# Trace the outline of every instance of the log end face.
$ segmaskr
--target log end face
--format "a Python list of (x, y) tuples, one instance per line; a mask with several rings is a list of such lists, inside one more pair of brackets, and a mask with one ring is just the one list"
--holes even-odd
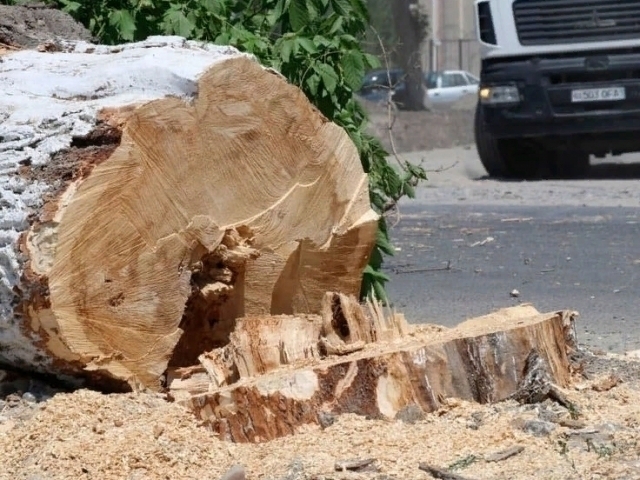
[[(22, 231), (29, 228), (28, 210), (35, 205), (38, 215), (23, 245), (30, 264), (18, 265), (16, 272), (29, 268), (35, 277), (45, 280), (48, 305), (40, 305), (31, 312), (33, 329), (50, 337), (49, 353), (62, 360), (82, 364), (87, 370), (155, 387), (167, 366), (184, 367), (201, 353), (225, 342), (235, 319), (248, 313), (318, 312), (325, 291), (336, 289), (355, 296), (359, 294), (361, 275), (375, 241), (377, 215), (370, 209), (367, 182), (356, 151), (347, 134), (318, 113), (301, 92), (234, 49), (187, 42), (182, 38), (154, 38), (135, 44), (110, 47), (82, 43), (68, 44), (61, 53), (18, 52), (5, 58), (9, 89), (0, 89), (0, 108), (11, 113), (5, 124), (16, 131), (15, 143), (6, 152), (25, 189), (45, 188), (22, 196), (16, 219)], [(233, 230), (251, 232), (252, 244), (230, 247), (221, 265), (205, 265), (221, 278), (202, 285), (198, 269)], [(33, 70), (24, 72), (29, 61), (52, 77), (52, 82), (42, 82)], [(221, 326), (214, 336), (201, 335), (207, 322)], [(290, 395), (302, 395), (311, 384), (299, 378), (301, 387)], [(0, 293), (10, 299), (19, 278)], [(9, 86), (17, 85), (29, 95), (12, 95)], [(200, 319), (200, 327), (190, 323), (184, 312)], [(224, 262), (241, 262), (236, 271)], [(251, 273), (265, 273), (252, 283)]]

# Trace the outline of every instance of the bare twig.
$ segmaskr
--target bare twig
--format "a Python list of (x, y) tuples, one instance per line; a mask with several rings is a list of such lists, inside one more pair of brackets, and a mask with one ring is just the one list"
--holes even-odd
[(395, 122), (395, 116), (392, 112), (393, 101), (392, 98), (393, 90), (391, 81), (390, 68), (387, 51), (377, 30), (373, 26), (369, 26), (378, 40), (381, 49), (387, 75), (387, 80), (389, 85), (389, 89), (387, 93), (387, 99), (388, 135), (392, 153), (398, 164), (404, 171), (408, 170), (406, 166), (407, 162), (401, 158), (397, 151), (395, 140), (392, 131), (393, 126)]
[[(387, 114), (387, 133), (391, 151), (391, 155), (399, 166), (403, 172), (410, 172), (410, 162), (400, 156), (397, 150), (393, 129), (397, 118), (396, 113), (397, 108), (392, 98), (395, 85), (392, 85), (389, 60), (389, 55), (382, 39), (375, 27), (371, 25), (369, 27), (377, 39), (383, 57), (387, 78), (388, 87), (386, 104)], [(396, 226), (401, 220), (401, 215), (398, 203), (403, 194), (401, 192), (396, 196), (390, 198), (383, 208), (383, 216), (395, 211), (396, 220), (392, 226)], [(413, 187), (417, 186), (419, 182), (419, 178), (413, 176), (408, 183)]]
[(460, 162), (456, 160), (455, 162), (447, 167), (441, 166), (439, 168), (431, 170), (425, 170), (425, 173), (441, 173), (445, 171), (449, 170), (455, 167), (455, 166)]
[(375, 466), (373, 465), (376, 459), (372, 458), (368, 458), (364, 459), (353, 459), (337, 461), (334, 467), (336, 471), (361, 471), (365, 469), (375, 470)]
[(405, 270), (399, 269), (394, 269), (394, 273), (397, 274), (422, 273), (431, 272), (454, 271), (460, 271), (460, 269), (452, 266), (452, 262), (448, 260), (446, 266), (440, 267), (428, 267), (424, 268), (404, 269)]

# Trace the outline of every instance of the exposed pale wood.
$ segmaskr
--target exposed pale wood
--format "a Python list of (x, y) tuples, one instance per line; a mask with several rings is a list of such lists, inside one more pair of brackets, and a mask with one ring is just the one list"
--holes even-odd
[(199, 365), (186, 369), (171, 370), (168, 377), (167, 386), (176, 399), (184, 400), (195, 394), (212, 391), (244, 380), (273, 372), (284, 366), (310, 366), (329, 356), (345, 356), (364, 349), (366, 344), (374, 342), (380, 337), (390, 339), (399, 338), (408, 328), (403, 316), (391, 313), (386, 318), (380, 305), (369, 301), (369, 306), (376, 315), (369, 315), (355, 297), (328, 291), (322, 301), (322, 315), (293, 316), (289, 315), (244, 317), (237, 320), (228, 344), (199, 356)]
[[(550, 382), (561, 387), (567, 386), (570, 376), (567, 352), (569, 348), (565, 334), (575, 316), (566, 312), (541, 314), (530, 306), (520, 306), (470, 320), (453, 329), (437, 330), (426, 327), (405, 327), (408, 334), (388, 340), (372, 342), (376, 335), (363, 335), (374, 323), (370, 317), (353, 313), (351, 319), (360, 318), (368, 327), (349, 329), (359, 334), (352, 339), (339, 329), (344, 316), (339, 308), (330, 309), (335, 321), (320, 320), (324, 326), (330, 325), (335, 335), (347, 340), (345, 345), (354, 340), (364, 344), (358, 351), (337, 355), (319, 351), (324, 357), (298, 355), (293, 361), (278, 361), (275, 354), (270, 357), (269, 368), (249, 368), (233, 382), (221, 387), (203, 389), (202, 383), (189, 388), (175, 389), (175, 398), (194, 411), (199, 418), (223, 438), (243, 442), (263, 441), (293, 433), (308, 424), (320, 424), (322, 414), (356, 413), (376, 418), (394, 418), (398, 412), (411, 405), (416, 405), (426, 413), (438, 409), (446, 398), (453, 397), (485, 403), (503, 400), (517, 392), (527, 374), (527, 360), (533, 352), (544, 360)], [(266, 317), (254, 323), (261, 325), (271, 324), (271, 328), (284, 327), (285, 323)], [(269, 338), (284, 338), (288, 335), (295, 336), (295, 332), (270, 332)], [(313, 347), (326, 335), (301, 341)], [(245, 348), (244, 353), (251, 351), (260, 357), (266, 348)], [(335, 297), (329, 294), (325, 301), (325, 311)], [(271, 352), (277, 350), (272, 341)], [(233, 340), (226, 348), (233, 348)]]
[[(0, 114), (2, 119), (0, 153), (0, 194), (6, 194), (12, 208), (0, 214), (0, 361), (56, 374), (84, 375), (101, 383), (107, 378), (157, 390), (166, 371), (167, 381), (189, 381), (206, 375), (210, 386), (218, 374), (218, 386), (228, 382), (223, 370), (215, 370), (223, 359), (202, 361), (200, 370), (184, 370), (198, 363), (199, 355), (227, 344), (236, 319), (282, 314), (283, 328), (296, 329), (306, 314), (320, 314), (324, 292), (335, 289), (348, 295), (359, 293), (362, 272), (374, 243), (378, 217), (371, 209), (367, 181), (356, 149), (345, 131), (322, 116), (299, 89), (234, 49), (203, 44), (174, 37), (154, 37), (145, 42), (112, 47), (59, 42), (60, 52), (21, 51), (4, 55), (0, 68)], [(251, 359), (237, 374), (270, 368), (271, 358)], [(306, 346), (286, 344), (282, 354), (298, 356)], [(268, 335), (269, 329), (256, 325), (258, 335)]]

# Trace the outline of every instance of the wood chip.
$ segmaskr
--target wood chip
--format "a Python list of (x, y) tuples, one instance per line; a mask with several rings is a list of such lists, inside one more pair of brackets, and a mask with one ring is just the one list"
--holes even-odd
[(520, 445), (516, 445), (507, 449), (496, 452), (489, 455), (484, 458), (488, 462), (497, 462), (505, 460), (520, 453), (524, 451), (525, 447)]
[(621, 384), (623, 380), (618, 376), (614, 374), (595, 382), (592, 386), (592, 389), (597, 392), (604, 392), (608, 391)]
[(562, 418), (557, 421), (557, 423), (561, 426), (566, 427), (572, 429), (581, 429), (586, 427), (586, 423), (582, 421), (569, 418)]
[(433, 477), (440, 480), (474, 480), (469, 477), (465, 477), (442, 469), (429, 465), (425, 463), (419, 463), (419, 469), (428, 473)]
[(335, 463), (335, 470), (338, 471), (361, 471), (365, 469), (370, 471), (372, 466), (375, 470), (373, 463), (377, 460), (373, 458), (367, 458), (365, 459), (356, 459), (340, 460)]

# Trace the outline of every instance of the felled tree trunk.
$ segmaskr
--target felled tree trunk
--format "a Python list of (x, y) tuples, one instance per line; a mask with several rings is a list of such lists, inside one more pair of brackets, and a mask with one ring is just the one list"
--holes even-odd
[(320, 115), (298, 88), (235, 49), (184, 41), (175, 37), (153, 37), (144, 42), (112, 47), (78, 43), (49, 44), (37, 51), (20, 51), (0, 57), (0, 359), (2, 363), (38, 371), (87, 379), (104, 386), (107, 380), (158, 389), (166, 371), (195, 364), (202, 353), (226, 345), (235, 320), (242, 316), (319, 314), (324, 293), (330, 289), (357, 295), (377, 229), (377, 215), (370, 209), (368, 183), (354, 145), (343, 130)]
[[(295, 433), (309, 425), (324, 425), (336, 414), (353, 413), (370, 417), (392, 419), (411, 408), (430, 413), (441, 407), (448, 397), (484, 403), (495, 402), (516, 397), (530, 386), (528, 380), (532, 373), (542, 374), (554, 388), (567, 386), (571, 377), (568, 353), (575, 348), (574, 329), (575, 312), (566, 311), (542, 314), (529, 305), (506, 309), (467, 321), (452, 329), (408, 326), (401, 315), (386, 314), (373, 304), (362, 310), (354, 298), (328, 293), (322, 315), (291, 318), (263, 316), (246, 318), (238, 323), (228, 345), (200, 357), (200, 366), (169, 372), (168, 386), (173, 397), (193, 411), (202, 422), (226, 440), (241, 442), (260, 442)], [(532, 355), (538, 359), (538, 372), (528, 372)]]

